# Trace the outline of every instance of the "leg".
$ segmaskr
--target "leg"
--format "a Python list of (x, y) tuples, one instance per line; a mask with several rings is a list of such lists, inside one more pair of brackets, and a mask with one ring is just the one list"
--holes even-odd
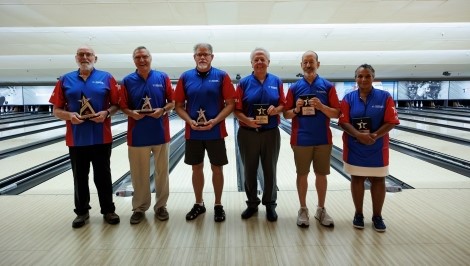
[(91, 208), (89, 204), (90, 200), (90, 195), (88, 181), (89, 178), (90, 160), (85, 147), (69, 147), (69, 154), (70, 156), (74, 182), (74, 199), (75, 207), (74, 212), (78, 215), (83, 215), (87, 213)]
[(315, 184), (317, 191), (318, 203), (318, 207), (324, 208), (326, 196), (327, 188), (327, 177), (328, 176), (315, 173), (316, 178), (315, 183)]
[(257, 172), (259, 164), (259, 141), (259, 137), (258, 133), (249, 131), (245, 129), (240, 128), (237, 135), (240, 154), (241, 160), (243, 164), (244, 182), (244, 186), (247, 199), (246, 203), (249, 208), (256, 208), (261, 202), (257, 195)]
[(203, 203), (203, 196), (204, 180), (204, 176), (203, 169), (204, 163), (199, 163), (201, 164), (192, 165), (192, 179), (193, 191), (194, 189), (196, 203)]
[(296, 182), (298, 194), (300, 205), (302, 207), (307, 207), (306, 200), (307, 193), (308, 189), (308, 174), (303, 174), (305, 175), (297, 175), (297, 179)]
[(364, 191), (365, 189), (364, 184), (366, 177), (358, 176), (351, 176), (351, 190), (353, 202), (355, 206), (355, 211), (358, 215), (363, 213), (363, 205)]
[(104, 214), (110, 213), (114, 213), (115, 207), (113, 200), (112, 181), (110, 165), (110, 160), (112, 145), (110, 144), (102, 144), (100, 145), (93, 146), (93, 151), (90, 156), (92, 157), (92, 162), (94, 174), (94, 180), (97, 190), (101, 208), (101, 213)]
[(269, 208), (275, 208), (277, 199), (277, 164), (279, 156), (280, 146), (280, 133), (278, 128), (271, 130), (267, 131), (261, 134), (259, 141), (261, 142), (261, 150), (260, 154), (263, 173), (264, 181), (262, 204)]
[(156, 203), (154, 207), (155, 212), (158, 208), (166, 206), (169, 195), (169, 154), (168, 152), (169, 148), (169, 144), (165, 142), (165, 144), (154, 146), (152, 150), (154, 156), (155, 170), (154, 174), (156, 195)]
[(128, 146), (128, 155), (130, 166), (131, 178), (134, 191), (132, 199), (132, 211), (139, 212), (145, 212), (149, 207), (151, 203), (150, 186), (150, 182), (149, 178), (150, 174), (150, 147), (136, 147)]
[(373, 178), (369, 178), (369, 179), (371, 183), (371, 193), (373, 212), (373, 216), (381, 216), (381, 213), (385, 198), (386, 193), (385, 178), (383, 177), (371, 177)]
[(221, 200), (224, 183), (223, 168), (223, 166), (219, 166), (213, 165), (211, 163), (212, 175), (212, 179), (213, 187), (215, 194), (215, 205), (221, 205)]

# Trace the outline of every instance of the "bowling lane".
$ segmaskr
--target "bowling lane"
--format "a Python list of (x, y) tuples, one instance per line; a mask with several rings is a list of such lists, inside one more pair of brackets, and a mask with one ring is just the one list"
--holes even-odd
[[(390, 174), (415, 188), (470, 188), (470, 179), (466, 177), (430, 163), (428, 163), (412, 156), (406, 155), (397, 151), (390, 149)], [(334, 145), (342, 148), (342, 131), (337, 129), (332, 128), (333, 140)], [(448, 143), (430, 138), (425, 140), (427, 146), (442, 147)], [(390, 138), (395, 138), (403, 132), (395, 129), (390, 132)], [(406, 138), (402, 139), (407, 142), (413, 143), (412, 140)]]
[[(65, 140), (59, 142), (23, 153), (0, 160), (0, 163), (2, 170), (0, 174), (0, 178), (3, 178), (19, 172), (30, 168), (61, 156), (68, 154), (68, 149), (65, 144)], [(112, 129), (113, 135), (118, 134), (127, 130), (127, 123), (124, 123), (113, 126)], [(44, 138), (44, 134), (48, 134), (48, 132), (43, 132), (42, 134), (31, 136), (28, 140), (33, 142), (41, 140), (41, 138)], [(14, 142), (18, 145), (18, 141), (11, 139), (12, 140), (2, 141), (7, 143)], [(47, 139), (52, 136), (47, 135)]]
[[(24, 194), (73, 194), (73, 178), (72, 171), (69, 170), (23, 193)], [(111, 160), (111, 173), (113, 182), (117, 181), (118, 179), (129, 171), (129, 166), (127, 150), (127, 144), (124, 143), (112, 149)], [(179, 118), (170, 120), (170, 136), (172, 136), (178, 132), (184, 127), (184, 122)], [(96, 193), (96, 188), (93, 183), (93, 171), (91, 167), (90, 174), (90, 193)], [(113, 133), (117, 131), (122, 132), (127, 130), (127, 123), (118, 124), (118, 128), (113, 127)]]
[(470, 128), (470, 120), (467, 121), (462, 119), (463, 120), (458, 122), (456, 121), (450, 121), (447, 119), (437, 118), (433, 118), (417, 116), (399, 113), (399, 118), (413, 119), (417, 122), (428, 122), (437, 123), (443, 125), (455, 126), (457, 127)]

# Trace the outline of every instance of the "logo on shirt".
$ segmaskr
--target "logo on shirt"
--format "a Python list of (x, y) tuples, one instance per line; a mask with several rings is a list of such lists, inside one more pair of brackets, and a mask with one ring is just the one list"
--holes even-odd
[(385, 107), (382, 105), (373, 105), (370, 107), (375, 108), (382, 109)]
[(268, 86), (268, 88), (275, 90), (276, 90), (279, 88), (275, 86)]
[(104, 82), (103, 81), (99, 81), (95, 80), (91, 82), (94, 84), (99, 84), (104, 85)]
[(152, 84), (153, 87), (163, 87), (163, 85), (161, 84)]
[(219, 82), (219, 80), (213, 79), (212, 80), (208, 80), (208, 82), (217, 83)]

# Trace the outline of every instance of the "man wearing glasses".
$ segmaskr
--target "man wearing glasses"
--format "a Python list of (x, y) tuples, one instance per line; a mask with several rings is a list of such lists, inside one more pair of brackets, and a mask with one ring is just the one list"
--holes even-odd
[(105, 221), (110, 224), (116, 224), (120, 222), (120, 218), (115, 212), (115, 206), (113, 200), (112, 182), (110, 166), (110, 160), (112, 145), (111, 120), (110, 116), (118, 110), (118, 86), (115, 79), (110, 73), (95, 69), (94, 65), (97, 59), (93, 49), (87, 46), (82, 46), (77, 49), (75, 59), (79, 69), (61, 76), (56, 84), (49, 102), (54, 105), (53, 114), (58, 118), (66, 121), (66, 144), (69, 148), (69, 152), (74, 180), (75, 207), (74, 211), (77, 215), (72, 224), (73, 229), (83, 227), (89, 218), (90, 200), (90, 194), (88, 182), (89, 178), (90, 162), (93, 168), (94, 180), (98, 194), (102, 214)]
[(186, 122), (185, 131), (185, 163), (192, 166), (192, 182), (196, 201), (191, 210), (186, 216), (186, 220), (193, 220), (206, 211), (203, 198), (204, 178), (203, 168), (205, 151), (207, 152), (211, 164), (213, 189), (215, 194), (214, 219), (217, 223), (225, 220), (225, 214), (221, 201), (222, 192), (224, 183), (223, 166), (228, 164), (224, 138), (227, 134), (225, 123), (225, 118), (233, 111), (235, 103), (234, 101), (235, 93), (230, 77), (227, 73), (210, 65), (214, 57), (212, 46), (206, 43), (199, 43), (194, 46), (194, 59), (197, 67), (187, 71), (182, 74), (176, 86), (174, 98), (176, 103), (175, 110), (180, 117)]

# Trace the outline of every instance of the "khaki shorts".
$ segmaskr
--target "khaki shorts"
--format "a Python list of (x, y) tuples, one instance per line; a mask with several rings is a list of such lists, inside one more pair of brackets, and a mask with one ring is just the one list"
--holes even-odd
[(322, 175), (326, 175), (330, 174), (330, 159), (332, 148), (332, 144), (325, 144), (327, 145), (309, 146), (291, 146), (294, 153), (294, 159), (296, 166), (296, 171), (298, 175), (304, 175), (310, 173), (310, 164), (314, 165), (313, 166), (314, 173)]

